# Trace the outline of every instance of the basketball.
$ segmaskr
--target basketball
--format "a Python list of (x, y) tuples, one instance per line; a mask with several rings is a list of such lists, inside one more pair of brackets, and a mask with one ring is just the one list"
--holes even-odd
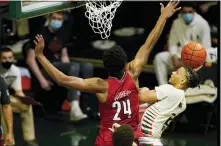
[(189, 43), (183, 47), (181, 54), (181, 58), (184, 65), (190, 66), (192, 68), (196, 68), (204, 64), (205, 60), (207, 55), (206, 50), (200, 43), (195, 42), (191, 42)]

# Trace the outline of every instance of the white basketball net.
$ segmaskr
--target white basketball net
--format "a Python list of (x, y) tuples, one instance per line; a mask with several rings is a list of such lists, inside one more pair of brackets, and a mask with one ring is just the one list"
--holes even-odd
[(87, 9), (85, 13), (86, 17), (89, 19), (89, 23), (95, 33), (99, 33), (100, 34), (102, 39), (105, 39), (109, 37), (110, 35), (111, 30), (112, 26), (112, 21), (115, 15), (115, 12), (122, 2), (122, 0), (107, 0), (103, 1), (95, 0), (90, 0), (92, 1), (87, 1), (86, 5), (86, 9)]

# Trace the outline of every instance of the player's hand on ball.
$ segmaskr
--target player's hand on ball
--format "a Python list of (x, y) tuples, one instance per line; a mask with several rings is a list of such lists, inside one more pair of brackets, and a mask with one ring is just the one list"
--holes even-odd
[(173, 14), (181, 9), (181, 7), (175, 8), (178, 6), (179, 2), (180, 1), (171, 0), (167, 5), (165, 8), (164, 5), (161, 3), (160, 2), (161, 8), (161, 15), (162, 15), (166, 18), (168, 18), (172, 16)]
[(42, 55), (43, 53), (44, 45), (45, 45), (43, 36), (41, 35), (37, 35), (35, 38), (34, 42), (35, 44), (35, 51), (36, 57), (38, 55)]

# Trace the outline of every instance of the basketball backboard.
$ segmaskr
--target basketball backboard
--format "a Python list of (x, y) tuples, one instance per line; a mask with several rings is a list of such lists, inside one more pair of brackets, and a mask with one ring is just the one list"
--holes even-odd
[(57, 1), (53, 0), (21, 0), (17, 1), (9, 1), (10, 15), (11, 17), (20, 19), (21, 18), (29, 18), (47, 14), (53, 12), (67, 9), (71, 9), (79, 7), (84, 5), (85, 3), (85, 1), (81, 1), (65, 0), (61, 0)]

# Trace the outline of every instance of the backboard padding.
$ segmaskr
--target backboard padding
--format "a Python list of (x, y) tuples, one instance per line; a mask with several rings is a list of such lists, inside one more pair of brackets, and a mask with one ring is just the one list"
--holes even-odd
[(28, 18), (35, 17), (58, 11), (77, 8), (83, 6), (87, 2), (83, 1), (71, 1), (71, 2), (67, 0), (54, 1), (50, 0), (46, 1), (38, 0), (21, 0), (19, 1), (9, 1), (10, 15), (13, 18), (19, 18), (17, 19), (24, 18)]

